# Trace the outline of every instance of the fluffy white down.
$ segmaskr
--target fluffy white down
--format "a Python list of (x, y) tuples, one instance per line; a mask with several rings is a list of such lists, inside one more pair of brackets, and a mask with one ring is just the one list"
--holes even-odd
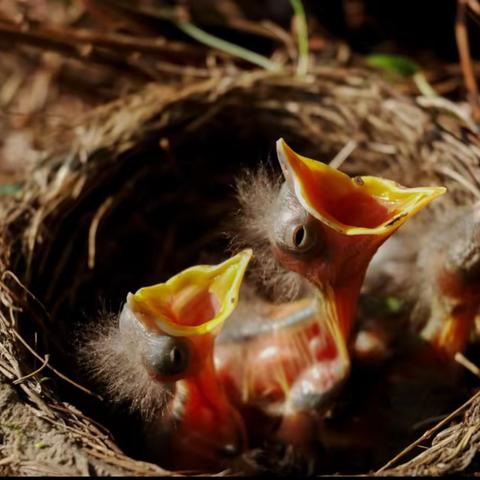
[(142, 360), (142, 351), (146, 344), (147, 334), (128, 306), (124, 306), (120, 315), (108, 314), (102, 314), (95, 323), (88, 326), (79, 342), (78, 350), (82, 366), (99, 387), (106, 397), (116, 403), (127, 403), (132, 411), (138, 411), (145, 420), (150, 420), (154, 417), (165, 413), (168, 401), (172, 396), (173, 385), (159, 383), (153, 380), (148, 374)]
[(281, 302), (293, 300), (305, 295), (310, 289), (308, 283), (298, 274), (284, 269), (272, 254), (271, 235), (276, 215), (276, 203), (283, 180), (281, 176), (275, 173), (265, 165), (261, 165), (256, 171), (245, 171), (237, 180), (236, 186), (237, 196), (240, 206), (231, 229), (231, 248), (236, 251), (242, 248), (253, 248), (254, 254), (248, 270), (249, 281), (261, 287), (274, 302)]

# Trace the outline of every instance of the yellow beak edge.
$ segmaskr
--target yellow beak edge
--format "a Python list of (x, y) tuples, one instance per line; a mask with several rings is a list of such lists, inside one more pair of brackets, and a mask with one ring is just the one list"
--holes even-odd
[(426, 206), (433, 200), (446, 192), (446, 188), (435, 186), (429, 187), (407, 188), (389, 180), (373, 176), (350, 177), (346, 174), (321, 162), (296, 154), (281, 137), (276, 144), (278, 158), (287, 181), (293, 189), (300, 203), (311, 215), (338, 232), (347, 235), (389, 235), (409, 218)]
[[(139, 289), (135, 294), (128, 293), (127, 303), (147, 329), (160, 331), (171, 336), (195, 336), (218, 331), (227, 317), (232, 313), (238, 302), (239, 291), (247, 266), (252, 255), (252, 249), (246, 249), (229, 259), (217, 265), (200, 265), (189, 268), (170, 278), (167, 282)], [(205, 319), (205, 312), (212, 314)]]

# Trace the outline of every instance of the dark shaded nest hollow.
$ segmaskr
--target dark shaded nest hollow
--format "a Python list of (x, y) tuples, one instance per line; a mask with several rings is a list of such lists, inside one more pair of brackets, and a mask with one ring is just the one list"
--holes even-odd
[[(422, 184), (445, 184), (450, 192), (417, 221), (443, 214), (450, 204), (470, 204), (478, 197), (480, 150), (476, 128), (458, 106), (439, 98), (407, 99), (367, 71), (319, 67), (304, 80), (260, 72), (244, 73), (177, 88), (152, 84), (135, 94), (95, 110), (79, 124), (50, 138), (51, 148), (29, 176), (21, 196), (2, 200), (0, 327), (2, 347), (0, 368), (7, 380), (8, 400), (23, 409), (26, 430), (33, 420), (56, 433), (54, 440), (3, 430), (5, 460), (0, 467), (5, 473), (120, 474), (156, 474), (169, 473), (144, 461), (139, 444), (139, 419), (122, 407), (116, 409), (60, 377), (51, 367), (94, 392), (96, 388), (79, 370), (73, 345), (84, 325), (98, 319), (101, 309), (117, 313), (128, 291), (163, 280), (189, 265), (223, 259), (228, 253), (227, 231), (238, 209), (233, 183), (240, 172), (272, 157), (275, 167), (274, 141), (282, 136), (302, 154), (329, 162), (347, 145), (352, 152), (341, 166), (347, 173), (381, 175), (415, 186), (421, 174)], [(391, 473), (449, 473), (469, 467), (480, 442), (478, 403), (473, 404), (462, 423), (462, 415), (441, 434), (442, 449), (433, 447)], [(11, 421), (5, 409), (3, 422)], [(457, 449), (452, 457), (449, 447)]]

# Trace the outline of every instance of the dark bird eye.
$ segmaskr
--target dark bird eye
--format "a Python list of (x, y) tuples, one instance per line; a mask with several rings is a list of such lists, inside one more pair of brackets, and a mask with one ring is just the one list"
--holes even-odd
[(314, 230), (310, 228), (308, 224), (297, 224), (288, 229), (287, 229), (285, 241), (286, 246), (290, 249), (297, 252), (302, 253), (308, 251), (315, 245), (316, 241), (316, 236)]
[(273, 217), (272, 228), (272, 239), (276, 246), (290, 254), (294, 254), (302, 255), (308, 253), (312, 253), (318, 249), (319, 243), (318, 221), (309, 215), (285, 182), (281, 188), (276, 201), (274, 209), (272, 212)]
[(147, 368), (153, 375), (157, 375), (162, 377), (175, 376), (183, 373), (188, 369), (190, 361), (190, 352), (188, 343), (184, 339), (165, 336), (151, 340), (144, 354), (144, 360)]
[(294, 228), (292, 239), (292, 242), (294, 246), (298, 249), (302, 249), (308, 241), (307, 237), (307, 233), (306, 229), (304, 225), (298, 225), (298, 226)]

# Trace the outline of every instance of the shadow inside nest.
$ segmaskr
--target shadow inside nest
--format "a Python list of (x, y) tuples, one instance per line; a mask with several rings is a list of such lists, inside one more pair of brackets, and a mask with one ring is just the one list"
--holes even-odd
[[(51, 363), (70, 378), (96, 392), (100, 391), (80, 365), (75, 348), (84, 328), (102, 320), (101, 311), (119, 312), (127, 292), (136, 291), (139, 287), (161, 282), (190, 265), (219, 262), (229, 253), (228, 231), (234, 222), (239, 208), (234, 189), (235, 179), (246, 168), (255, 168), (273, 154), (272, 147), (277, 137), (285, 136), (303, 154), (328, 162), (337, 153), (327, 145), (315, 146), (316, 142), (285, 123), (278, 124), (273, 114), (261, 114), (237, 125), (232, 123), (232, 112), (227, 108), (195, 129), (155, 132), (144, 137), (105, 170), (98, 169), (88, 180), (77, 198), (66, 208), (54, 208), (48, 224), (42, 226), (44, 238), (41, 252), (32, 259), (28, 287), (50, 314), (43, 324), (33, 325), (24, 317), (19, 324), (22, 335), (43, 354), (50, 353)], [(379, 468), (399, 450), (422, 433), (422, 427), (398, 434), (393, 428), (388, 443), (378, 440), (379, 449), (365, 441), (370, 429), (377, 430), (382, 419), (372, 406), (367, 417), (369, 397), (365, 393), (372, 393), (379, 407), (396, 411), (389, 397), (383, 397), (380, 380), (389, 366), (360, 365), (354, 368), (351, 378), (325, 423), (325, 435), (331, 446), (316, 445), (319, 458), (305, 459), (278, 445), (256, 445), (235, 468), (249, 472), (302, 473), (363, 473)], [(65, 382), (57, 381), (54, 386), (59, 398), (74, 405), (91, 418), (111, 431), (120, 448), (129, 456), (146, 461), (141, 436), (141, 419), (123, 406), (113, 408), (111, 403), (86, 394)], [(436, 413), (439, 417), (447, 414), (467, 397), (468, 384), (452, 402)], [(420, 400), (413, 388), (400, 402), (417, 404)], [(341, 435), (355, 436), (353, 443), (343, 445)], [(112, 155), (110, 151), (98, 151), (94, 155)], [(416, 422), (423, 415), (417, 411)], [(274, 158), (271, 167), (277, 169)]]

